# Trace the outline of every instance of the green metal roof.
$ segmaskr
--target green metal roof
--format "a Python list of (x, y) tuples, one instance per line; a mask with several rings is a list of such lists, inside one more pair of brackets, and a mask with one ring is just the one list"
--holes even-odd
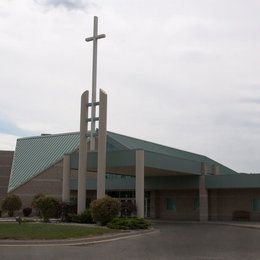
[[(79, 147), (79, 132), (73, 132), (75, 133), (70, 133), (47, 135), (17, 139), (16, 149), (15, 151), (11, 173), (8, 190), (9, 192), (15, 189), (51, 166), (60, 161), (65, 153), (72, 153)], [(236, 173), (236, 172), (202, 155), (188, 152), (173, 148), (142, 140), (110, 132), (108, 132), (108, 138), (107, 149), (111, 152), (121, 151), (120, 154), (123, 154), (123, 150), (129, 150), (142, 149), (154, 155), (159, 161), (162, 156), (167, 157), (168, 167), (177, 160), (181, 164), (177, 167), (182, 167), (187, 170), (194, 167), (193, 163), (197, 164), (204, 161), (209, 167), (209, 172), (211, 171), (211, 167), (215, 164), (219, 164), (221, 174), (225, 174)], [(149, 160), (147, 159), (151, 164), (153, 160)], [(198, 167), (195, 167), (198, 173)]]
[(47, 135), (17, 139), (16, 148), (14, 155), (13, 163), (9, 183), (8, 192), (13, 190), (22, 184), (26, 182), (49, 167), (54, 164), (62, 158), (65, 153), (71, 153), (78, 148), (79, 144), (79, 133), (63, 133), (65, 134)]
[(205, 160), (205, 156), (185, 151), (169, 147), (155, 143), (135, 138), (115, 133), (109, 132), (109, 136), (117, 141), (129, 149), (142, 149), (148, 151), (159, 153), (167, 155), (181, 158), (191, 160), (200, 161)]
[(212, 169), (213, 165), (219, 165), (221, 175), (222, 174), (232, 174), (236, 173), (236, 172), (229, 168), (203, 155), (193, 153), (174, 148), (147, 141), (115, 133), (111, 132), (108, 132), (109, 136), (118, 142), (123, 145), (128, 149), (142, 149), (146, 151), (154, 152), (160, 154), (168, 155), (169, 156), (197, 162), (201, 163), (202, 162), (206, 163), (208, 166), (208, 173), (212, 173)]

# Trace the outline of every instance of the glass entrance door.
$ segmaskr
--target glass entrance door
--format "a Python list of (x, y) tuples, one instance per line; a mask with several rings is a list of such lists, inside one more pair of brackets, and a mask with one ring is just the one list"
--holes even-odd
[(150, 191), (146, 191), (145, 193), (144, 206), (144, 216), (145, 218), (149, 218), (150, 216)]

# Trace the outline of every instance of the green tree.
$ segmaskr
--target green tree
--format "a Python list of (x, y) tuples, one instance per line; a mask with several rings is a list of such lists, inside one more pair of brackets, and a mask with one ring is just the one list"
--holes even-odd
[(94, 221), (96, 222), (100, 222), (102, 226), (103, 225), (104, 225), (111, 221), (114, 217), (118, 216), (120, 209), (120, 201), (117, 199), (107, 196), (103, 197), (105, 198), (95, 200), (91, 202), (90, 207), (92, 216)]
[(43, 197), (46, 197), (46, 195), (42, 193), (39, 193), (35, 195), (34, 196), (32, 200), (32, 203), (31, 204), (32, 208), (36, 208), (37, 200)]
[(57, 212), (59, 208), (59, 201), (56, 199), (57, 198), (44, 196), (39, 198), (35, 201), (35, 208), (39, 210), (40, 214), (45, 222), (49, 222), (49, 218), (54, 217), (57, 215)]
[(20, 197), (14, 194), (10, 194), (12, 195), (8, 195), (3, 199), (2, 204), (1, 206), (2, 210), (7, 212), (9, 217), (13, 217), (15, 211), (21, 209), (22, 205), (22, 203)]

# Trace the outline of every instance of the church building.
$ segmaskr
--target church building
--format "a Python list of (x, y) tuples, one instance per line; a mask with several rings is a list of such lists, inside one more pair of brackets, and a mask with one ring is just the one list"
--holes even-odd
[(81, 99), (80, 132), (56, 134), (37, 136), (17, 139), (15, 153), (0, 151), (0, 197), (5, 195), (6, 191), (21, 196), (23, 207), (30, 206), (34, 195), (41, 193), (59, 198), (63, 201), (77, 201), (77, 213), (83, 212), (91, 200), (104, 197), (105, 194), (118, 198), (122, 201), (131, 201), (135, 203), (137, 210), (137, 216), (149, 218), (181, 221), (185, 220), (205, 222), (209, 220), (216, 221), (245, 220), (260, 221), (260, 174), (241, 174), (203, 155), (193, 153), (107, 131), (107, 95), (104, 90), (99, 90), (99, 102), (96, 97), (97, 43), (99, 39), (105, 38), (104, 34), (98, 34), (98, 18), (94, 17), (93, 37), (86, 38), (86, 42), (93, 42), (93, 56), (91, 101), (89, 98), (89, 91), (82, 92)]
[[(143, 216), (147, 218), (173, 220), (230, 221), (237, 217), (246, 218), (245, 220), (260, 221), (260, 174), (245, 174), (239, 173), (205, 156), (172, 148), (154, 143), (107, 131), (107, 165), (105, 188), (106, 194), (124, 201), (130, 200), (135, 202), (136, 181), (135, 173), (140, 154), (142, 159), (141, 165), (144, 175), (138, 182), (143, 182)], [(33, 196), (39, 193), (44, 193), (62, 199), (64, 167), (69, 167), (69, 197), (71, 201), (77, 201), (77, 179), (80, 137), (79, 132), (37, 136), (17, 139), (16, 149), (14, 153), (10, 178), (7, 192), (19, 195), (23, 203), (23, 207), (30, 206)], [(88, 166), (85, 185), (86, 199), (86, 204), (97, 197), (97, 151), (88, 152)], [(10, 157), (13, 153), (2, 153), (0, 155), (0, 167), (4, 165), (3, 161), (11, 163)]]

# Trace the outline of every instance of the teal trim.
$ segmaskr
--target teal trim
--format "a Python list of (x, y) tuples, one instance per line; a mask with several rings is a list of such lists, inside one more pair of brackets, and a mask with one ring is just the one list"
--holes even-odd
[(208, 189), (212, 189), (233, 188), (260, 188), (260, 174), (234, 174), (232, 175), (207, 175), (206, 178), (206, 186)]
[[(135, 177), (131, 176), (120, 175), (114, 174), (106, 174), (106, 190), (135, 190)], [(86, 189), (89, 190), (96, 190), (97, 184), (96, 179), (87, 179), (86, 184)], [(77, 188), (78, 184), (76, 179), (72, 179), (71, 181), (70, 179), (70, 189), (73, 190), (77, 190)]]
[(179, 173), (191, 174), (200, 175), (201, 167), (201, 163), (195, 161), (184, 159), (178, 158), (171, 156), (163, 154), (161, 154), (153, 152), (145, 151), (145, 166), (148, 167), (160, 169), (168, 171), (173, 171)]
[[(107, 154), (107, 168), (126, 167), (130, 167), (135, 165), (135, 151), (129, 150), (121, 150), (119, 151), (108, 151)], [(88, 152), (87, 160), (88, 164), (88, 170), (91, 171), (96, 171), (97, 169), (97, 152)], [(71, 165), (71, 169), (78, 169), (78, 158), (79, 156), (77, 152), (71, 154), (71, 158), (70, 161)]]
[(178, 176), (166, 176), (162, 177), (158, 176), (150, 177), (145, 177), (145, 189), (150, 190), (162, 190), (183, 189), (198, 189), (199, 187), (199, 177), (195, 175), (184, 176), (180, 175)]
[[(88, 152), (87, 161), (88, 171), (96, 171), (97, 167), (97, 152)], [(78, 151), (74, 152), (70, 155), (70, 165), (71, 169), (73, 169), (77, 170), (78, 168), (78, 162), (79, 158)]]
[[(184, 189), (199, 189), (199, 180), (198, 176), (194, 176), (190, 175), (191, 176), (175, 176), (153, 177), (145, 177), (145, 183), (144, 181), (145, 190), (161, 190)], [(106, 178), (106, 190), (135, 190), (135, 177), (133, 176), (120, 175), (116, 174), (107, 173)], [(96, 190), (97, 185), (96, 180), (91, 179), (86, 181), (86, 189), (91, 190)], [(73, 178), (70, 182), (70, 190), (77, 190), (77, 180)]]
[(123, 150), (119, 151), (115, 151), (109, 152), (107, 154), (107, 168), (120, 167), (130, 167), (135, 165), (135, 151), (133, 150)]

